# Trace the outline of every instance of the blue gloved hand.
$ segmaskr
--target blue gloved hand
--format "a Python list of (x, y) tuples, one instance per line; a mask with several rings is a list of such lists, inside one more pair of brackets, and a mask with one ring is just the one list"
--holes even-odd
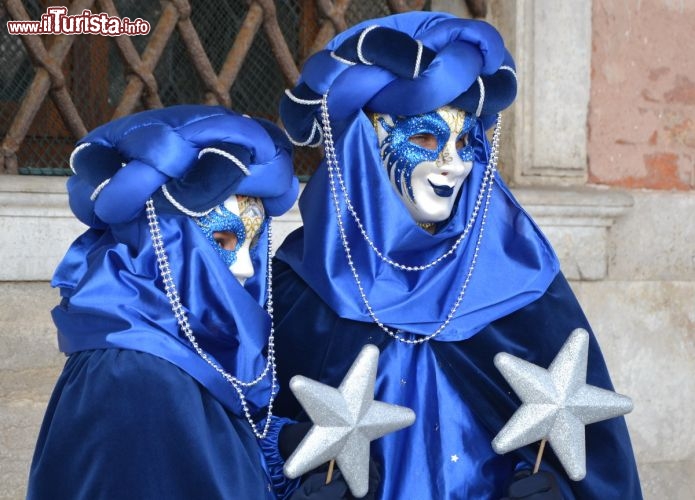
[(290, 423), (283, 426), (278, 435), (278, 449), (281, 456), (285, 461), (289, 458), (311, 428), (312, 424), (311, 422), (297, 422), (295, 423)]
[(507, 496), (500, 500), (563, 500), (561, 491), (553, 474), (546, 471), (539, 471), (533, 475), (529, 469), (525, 469), (517, 472), (514, 476), (513, 481), (509, 487)]
[(321, 471), (315, 470), (305, 475), (300, 486), (291, 497), (290, 500), (324, 500), (343, 499), (350, 498), (347, 484), (338, 470), (334, 470), (331, 482), (326, 485), (326, 477), (327, 471)]
[[(334, 499), (347, 500), (354, 500), (357, 498), (352, 495), (345, 480), (339, 469), (335, 467), (330, 484), (325, 484), (327, 472), (327, 467), (323, 466), (318, 469), (312, 471), (304, 476), (301, 484), (298, 490), (296, 490), (290, 500), (330, 500)], [(373, 460), (370, 460), (369, 477), (369, 488), (367, 494), (360, 500), (375, 500), (381, 477), (377, 465)]]

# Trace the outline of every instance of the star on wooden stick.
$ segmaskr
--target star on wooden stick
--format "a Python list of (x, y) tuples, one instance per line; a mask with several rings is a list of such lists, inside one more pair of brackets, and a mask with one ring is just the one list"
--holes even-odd
[(370, 442), (386, 434), (411, 425), (415, 419), (415, 414), (410, 408), (374, 401), (374, 390), (379, 352), (376, 346), (368, 344), (361, 351), (338, 388), (332, 387), (302, 376), (294, 376), (290, 382), (290, 388), (314, 424), (308, 433), (286, 462), (284, 468), (285, 475), (290, 478), (296, 478), (330, 460), (335, 459), (354, 497), (363, 497), (368, 491)]
[(588, 331), (575, 328), (547, 370), (507, 353), (498, 353), (494, 359), (495, 365), (522, 401), (521, 405), (502, 429), (492, 441), (493, 448), (497, 453), (502, 454), (540, 440), (547, 440), (571, 479), (576, 481), (584, 479), (586, 472), (585, 425), (629, 413), (633, 407), (631, 399), (612, 391), (585, 384), (586, 378), (589, 338)]

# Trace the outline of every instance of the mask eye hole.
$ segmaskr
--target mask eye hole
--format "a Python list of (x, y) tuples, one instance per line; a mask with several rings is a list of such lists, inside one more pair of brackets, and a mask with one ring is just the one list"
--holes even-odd
[(236, 233), (228, 231), (217, 231), (213, 233), (213, 238), (218, 245), (224, 250), (233, 251), (237, 248), (239, 239)]
[(434, 134), (428, 133), (419, 133), (413, 135), (409, 137), (408, 141), (411, 143), (429, 150), (434, 151), (438, 150), (438, 143), (437, 139)]
[(461, 135), (456, 142), (456, 150), (460, 150), (467, 146), (469, 142), (468, 140), (468, 136), (466, 135)]

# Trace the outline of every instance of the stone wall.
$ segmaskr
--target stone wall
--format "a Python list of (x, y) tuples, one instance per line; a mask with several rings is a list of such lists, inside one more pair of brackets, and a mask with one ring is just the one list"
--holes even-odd
[(0, 350), (2, 354), (0, 358), (0, 500), (17, 500), (24, 498), (29, 464), (47, 402), (65, 358), (58, 350), (55, 331), (49, 312), (57, 304), (58, 295), (47, 282), (0, 282)]
[(695, 219), (692, 215), (695, 202), (695, 88), (695, 59), (683, 56), (682, 48), (692, 45), (692, 27), (695, 22), (695, 3), (669, 0), (612, 2), (593, 0), (592, 80), (588, 124), (589, 135), (588, 146), (589, 183), (629, 188), (636, 204), (613, 229), (609, 277), (604, 283), (583, 283), (578, 287), (580, 298), (588, 309), (594, 310), (600, 328), (619, 336), (613, 350), (621, 377), (635, 398), (635, 410), (629, 419), (647, 498), (691, 498), (695, 489), (695, 438), (690, 430), (695, 390)]

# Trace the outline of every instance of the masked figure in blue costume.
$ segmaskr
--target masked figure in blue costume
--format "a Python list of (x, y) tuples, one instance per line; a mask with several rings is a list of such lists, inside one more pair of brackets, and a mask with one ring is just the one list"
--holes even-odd
[[(295, 373), (337, 386), (363, 344), (374, 343), (381, 349), (376, 387), (376, 399), (413, 408), (417, 416), (416, 424), (372, 443), (372, 457), (382, 468), (381, 499), (483, 499), (516, 498), (639, 499), (642, 493), (625, 421), (619, 417), (586, 427), (587, 475), (581, 482), (570, 481), (554, 454), (546, 450), (541, 474), (526, 478), (518, 473), (533, 466), (537, 448), (528, 446), (502, 456), (495, 454), (490, 443), (521, 404), (492, 362), (496, 353), (506, 352), (547, 368), (574, 328), (590, 328), (545, 237), (516, 201), (495, 170), (500, 129), (499, 113), (516, 97), (515, 65), (498, 32), (487, 23), (434, 13), (415, 12), (364, 22), (342, 33), (305, 63), (298, 85), (284, 96), (280, 114), (289, 136), (297, 145), (324, 145), (325, 158), (299, 198), (304, 225), (286, 239), (276, 255), (274, 277), (277, 351), (282, 355), (278, 370), (282, 388)], [(587, 384), (613, 388), (599, 348), (591, 335)], [(276, 406), (289, 415), (301, 410), (288, 391), (281, 391)], [(493, 128), (491, 143), (485, 134)]]
[(74, 242), (55, 272), (52, 284), (60, 289), (62, 301), (53, 311), (60, 349), (69, 356), (50, 401), (39, 437), (29, 477), (28, 499), (158, 498), (175, 499), (213, 498), (238, 499), (286, 498), (296, 493), (297, 482), (285, 480), (281, 470), (284, 463), (278, 449), (278, 437), (288, 420), (272, 416), (273, 400), (277, 392), (268, 250), (271, 244), (270, 217), (282, 214), (293, 205), (299, 188), (292, 167), (290, 142), (274, 124), (245, 117), (220, 107), (180, 106), (131, 115), (98, 128), (81, 140), (71, 157), (72, 176), (67, 183), (72, 212), (90, 228)]

